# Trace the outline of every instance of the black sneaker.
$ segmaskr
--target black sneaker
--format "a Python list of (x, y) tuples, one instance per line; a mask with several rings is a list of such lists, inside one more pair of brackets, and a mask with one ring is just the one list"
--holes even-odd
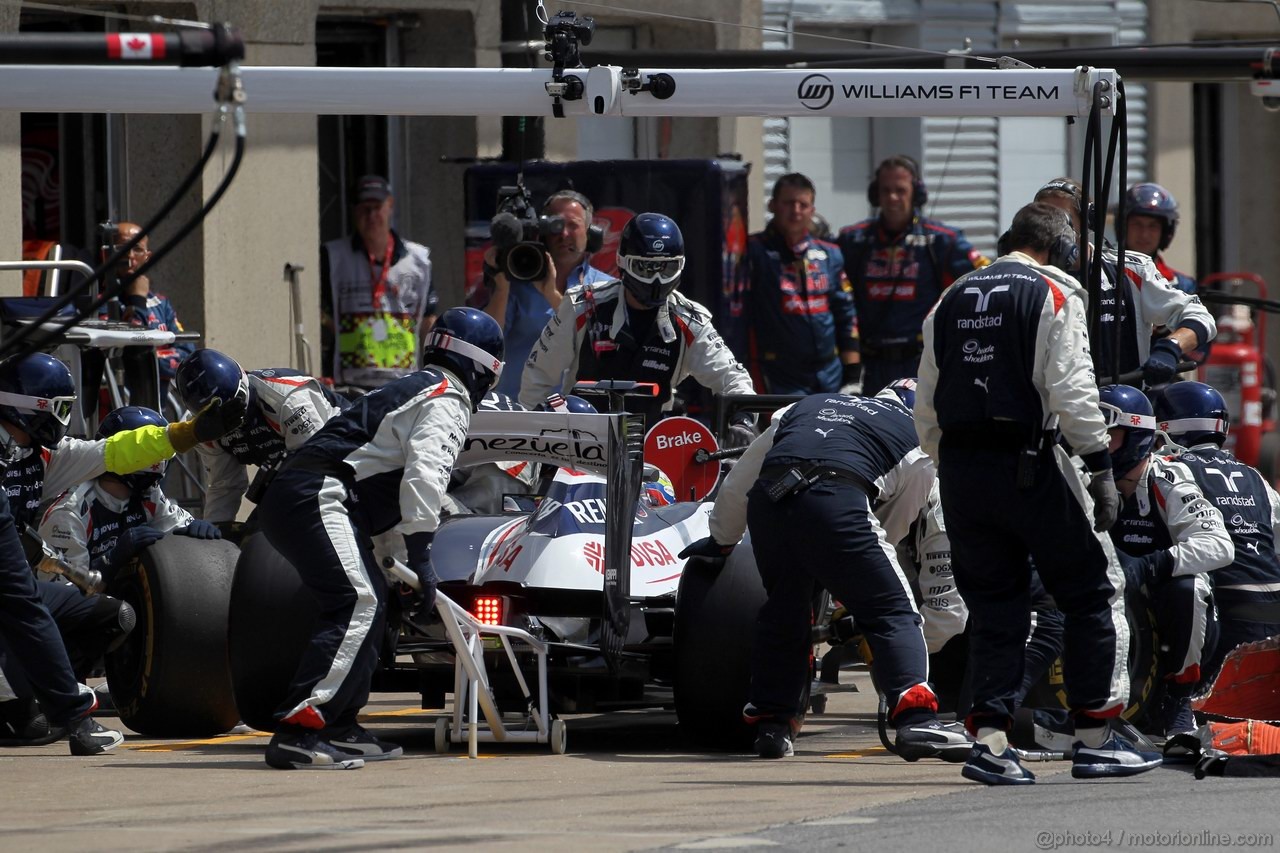
[(347, 729), (335, 732), (326, 731), (323, 737), (334, 749), (350, 758), (362, 759), (366, 761), (374, 761), (398, 758), (403, 755), (403, 747), (381, 740), (358, 724), (354, 724)]
[(76, 756), (96, 755), (113, 749), (123, 743), (124, 737), (120, 732), (104, 728), (92, 717), (87, 715), (72, 722), (69, 727), (70, 753)]
[(307, 730), (302, 732), (276, 731), (266, 750), (265, 759), (269, 766), (279, 769), (311, 769), (322, 770), (355, 769), (363, 767), (364, 761), (341, 752), (320, 737), (320, 733), (314, 730)]
[(46, 745), (54, 742), (66, 735), (66, 728), (51, 725), (35, 700), (28, 698), (0, 702), (0, 746), (31, 746)]
[(763, 721), (758, 724), (755, 748), (759, 757), (773, 759), (793, 756), (794, 752), (793, 743), (793, 735), (791, 726), (788, 722)]
[(898, 728), (895, 743), (895, 752), (910, 763), (922, 758), (937, 758), (950, 762), (965, 762), (970, 756), (973, 740), (959, 722), (945, 723), (934, 719), (921, 723)]

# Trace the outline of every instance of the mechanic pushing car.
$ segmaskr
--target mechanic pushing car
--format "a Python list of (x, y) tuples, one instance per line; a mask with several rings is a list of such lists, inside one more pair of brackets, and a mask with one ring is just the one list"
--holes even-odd
[(1280, 523), (1280, 496), (1257, 470), (1245, 464), (1224, 448), (1229, 427), (1229, 411), (1222, 394), (1207, 384), (1189, 381), (1171, 384), (1154, 400), (1154, 412), (1158, 426), (1182, 448), (1163, 448), (1162, 453), (1177, 452), (1176, 461), (1185, 465), (1208, 500), (1220, 509), (1235, 547), (1235, 563), (1212, 572), (1214, 607), (1218, 620), (1218, 640), (1201, 665), (1201, 685), (1210, 685), (1226, 655), (1238, 645), (1280, 635), (1280, 562), (1275, 551), (1276, 530)]
[(239, 425), (245, 413), (242, 405), (213, 403), (189, 420), (162, 427), (150, 425), (117, 433), (105, 439), (86, 441), (65, 437), (75, 399), (75, 384), (67, 367), (50, 355), (35, 352), (0, 365), (0, 464), (4, 464), (4, 488), (0, 490), (0, 645), (0, 658), (21, 669), (51, 726), (63, 735), (69, 733), (72, 755), (92, 755), (114, 748), (124, 740), (120, 733), (104, 729), (90, 716), (98, 701), (91, 693), (82, 695), (58, 629), (38, 594), (35, 579), (19, 541), (19, 533), (32, 523), (41, 501), (106, 472), (125, 474), (139, 471), (203, 441), (213, 440)]
[[(235, 399), (247, 406), (244, 424), (216, 441), (203, 443), (196, 448), (207, 476), (202, 517), (224, 529), (234, 523), (245, 495), (256, 504), (285, 454), (300, 446), (344, 406), (331, 388), (314, 378), (288, 368), (263, 369), (245, 372), (235, 360), (214, 349), (199, 349), (183, 360), (175, 373), (177, 397), (188, 410), (196, 412), (215, 398), (225, 403)], [(245, 469), (252, 464), (260, 470), (253, 485), (249, 481)]]
[(1191, 468), (1181, 460), (1153, 454), (1157, 425), (1151, 402), (1139, 389), (1122, 384), (1100, 388), (1100, 405), (1109, 425), (1113, 471), (1122, 497), (1118, 523), (1110, 533), (1118, 551), (1137, 559), (1126, 574), (1147, 588), (1160, 641), (1158, 673), (1166, 688), (1159, 718), (1167, 738), (1195, 729), (1189, 700), (1201, 679), (1201, 663), (1212, 644), (1209, 636), (1210, 574), (1232, 565), (1237, 553), (1219, 508), (1204, 495)]
[[(985, 784), (1031, 784), (1035, 776), (1023, 768), (1007, 740), (1023, 675), (1026, 639), (1030, 632), (1029, 555), (1066, 619), (1065, 686), (1077, 736), (1071, 773), (1077, 777), (1131, 775), (1160, 765), (1160, 755), (1141, 752), (1107, 724), (1125, 708), (1127, 646), (1122, 575), (1109, 572), (1108, 557), (1093, 532), (1113, 526), (1119, 504), (1087, 338), (1083, 287), (1048, 260), (1063, 255), (1076, 238), (1066, 213), (1049, 205), (1035, 202), (1017, 212), (1007, 238), (1010, 251), (987, 267), (964, 276), (948, 289), (927, 316), (915, 414), (921, 447), (938, 465), (942, 504), (952, 548), (952, 569), (968, 608), (974, 697), (967, 725), (977, 738), (962, 774)], [(1090, 473), (1087, 498), (1066, 451), (1051, 439), (1055, 418), (1066, 441), (1081, 455)]]
[(935, 476), (933, 465), (919, 448), (911, 415), (894, 389), (887, 388), (877, 398), (830, 394), (814, 394), (784, 409), (733, 468), (720, 491), (710, 518), (710, 536), (691, 544), (680, 555), (724, 560), (747, 528), (767, 598), (757, 617), (750, 691), (744, 719), (757, 725), (756, 752), (765, 759), (793, 755), (793, 739), (800, 726), (799, 707), (808, 678), (814, 595), (823, 587), (849, 611), (871, 646), (876, 683), (889, 699), (891, 724), (897, 728), (895, 751), (910, 762), (926, 756), (963, 762), (972, 742), (959, 726), (937, 720), (937, 698), (928, 683), (928, 659), (921, 618), (891, 542), (901, 541), (925, 504)]
[[(755, 394), (753, 383), (745, 368), (734, 357), (711, 322), (709, 310), (677, 292), (686, 258), (681, 230), (671, 218), (657, 213), (640, 213), (625, 226), (620, 237), (618, 263), (621, 279), (589, 284), (570, 290), (530, 353), (521, 382), (520, 402), (530, 409), (543, 402), (551, 391), (569, 392), (577, 380), (627, 380), (657, 384), (660, 394), (644, 414), (647, 428), (673, 407), (673, 388), (690, 376), (717, 394)], [(746, 446), (755, 436), (754, 417), (742, 412), (730, 423), (726, 446)]]
[(502, 371), (502, 332), (495, 320), (477, 309), (453, 308), (442, 314), (429, 334), (419, 370), (371, 392), (329, 422), (283, 464), (259, 509), (261, 525), (268, 540), (295, 568), (316, 599), (319, 612), (313, 634), (284, 701), (275, 715), (279, 722), (265, 755), (268, 765), (282, 769), (353, 769), (369, 761), (402, 756), (401, 747), (381, 741), (358, 724), (356, 716), (367, 701), (383, 638), (387, 582), (373, 555), (373, 537), (394, 528), (402, 534), (410, 568), (421, 581), (421, 611), (434, 608), (436, 577), (430, 562), (430, 551), (450, 473), (468, 431), (471, 416)]

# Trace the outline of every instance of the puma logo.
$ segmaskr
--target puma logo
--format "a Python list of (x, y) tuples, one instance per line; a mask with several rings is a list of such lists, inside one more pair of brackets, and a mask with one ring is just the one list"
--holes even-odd
[(814, 431), (822, 435), (824, 439), (829, 435), (833, 428), (824, 430), (820, 428), (814, 428)]
[(988, 385), (989, 377), (982, 379), (974, 378), (974, 384), (981, 387), (984, 391), (989, 393)]
[(1246, 542), (1245, 545), (1246, 549), (1253, 551), (1255, 554), (1259, 554), (1259, 545), (1255, 542)]

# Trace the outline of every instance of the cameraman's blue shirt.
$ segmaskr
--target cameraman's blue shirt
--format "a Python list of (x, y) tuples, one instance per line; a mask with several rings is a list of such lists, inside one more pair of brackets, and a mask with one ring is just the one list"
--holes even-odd
[[(511, 282), (504, 326), (505, 368), (494, 390), (514, 397), (519, 394), (523, 366), (547, 322), (555, 315), (555, 311), (545, 297), (531, 283)], [(585, 258), (568, 276), (566, 290), (582, 285), (611, 280), (613, 277), (592, 266)]]

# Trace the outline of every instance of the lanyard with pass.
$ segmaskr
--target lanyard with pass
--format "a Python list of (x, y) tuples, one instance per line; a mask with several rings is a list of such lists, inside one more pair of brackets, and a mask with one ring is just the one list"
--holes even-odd
[[(394, 246), (394, 239), (388, 235), (384, 257), (380, 274), (375, 277), (373, 273), (375, 266), (375, 259), (372, 253), (367, 253), (371, 274), (371, 284), (372, 288), (371, 305), (373, 312), (380, 312), (386, 288), (386, 282), (391, 264)], [(387, 330), (385, 320), (380, 318), (374, 322), (372, 332), (375, 340), (381, 341), (387, 339)]]

